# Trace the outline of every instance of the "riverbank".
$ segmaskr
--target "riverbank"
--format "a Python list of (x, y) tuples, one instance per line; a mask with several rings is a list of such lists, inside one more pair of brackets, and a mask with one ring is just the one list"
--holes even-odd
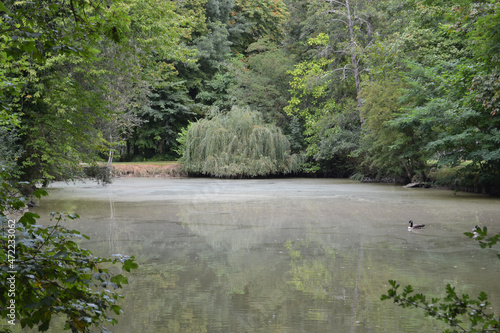
[(180, 165), (176, 162), (119, 162), (113, 164), (112, 168), (114, 177), (150, 177), (163, 178), (180, 177), (185, 176), (181, 169)]
[[(113, 177), (141, 177), (166, 178), (185, 177), (186, 173), (182, 169), (181, 165), (175, 161), (161, 161), (157, 162), (117, 162), (113, 163), (112, 171)], [(477, 193), (490, 194), (498, 196), (500, 192), (494, 188), (482, 188), (468, 184), (464, 178), (461, 182), (456, 174), (458, 170), (457, 168), (442, 168), (430, 174), (432, 181), (426, 182), (416, 182), (411, 184), (407, 184), (407, 187), (420, 187)], [(354, 177), (353, 179), (365, 183), (391, 183), (405, 185), (403, 181), (392, 178), (374, 179), (365, 177), (361, 179)], [(311, 175), (302, 175), (302, 176), (310, 179)]]

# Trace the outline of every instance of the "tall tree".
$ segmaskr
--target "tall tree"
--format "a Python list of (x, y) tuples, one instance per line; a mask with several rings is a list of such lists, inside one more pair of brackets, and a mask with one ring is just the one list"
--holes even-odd
[[(175, 72), (171, 61), (186, 61), (189, 56), (187, 49), (182, 47), (180, 40), (190, 29), (187, 20), (175, 13), (174, 3), (154, 0), (142, 1), (130, 0), (125, 2), (91, 5), (81, 1), (71, 1), (67, 3), (47, 2), (32, 3), (15, 2), (0, 9), (6, 13), (14, 11), (15, 15), (4, 15), (5, 25), (3, 41), (6, 47), (5, 55), (21, 63), (21, 70), (14, 70), (6, 63), (1, 64), (10, 82), (18, 82), (16, 90), (8, 95), (9, 114), (18, 115), (21, 128), (19, 141), (25, 152), (18, 161), (25, 178), (44, 178), (48, 180), (75, 176), (81, 162), (95, 162), (100, 154), (109, 150), (131, 126), (139, 123), (130, 112), (146, 103), (145, 98), (148, 89), (170, 77)], [(116, 59), (108, 59), (99, 56), (100, 48), (106, 48), (106, 55), (112, 57), (123, 52), (128, 55), (127, 60), (118, 65)], [(121, 41), (120, 52), (112, 51), (115, 41)]]
[(354, 84), (356, 93), (354, 97), (356, 99), (359, 113), (360, 122), (363, 122), (361, 111), (362, 100), (360, 96), (362, 75), (365, 70), (363, 60), (366, 49), (372, 41), (374, 28), (372, 24), (378, 12), (367, 1), (359, 0), (333, 0), (321, 1), (317, 0), (312, 2), (309, 8), (311, 15), (309, 29), (314, 29), (314, 37), (323, 34), (321, 40), (316, 44), (317, 52), (316, 56), (329, 59), (332, 59), (328, 75), (342, 81), (352, 79)]
[(291, 154), (289, 141), (276, 126), (264, 123), (260, 113), (235, 107), (229, 113), (216, 115), (211, 119), (204, 119), (190, 125), (183, 138), (184, 146), (183, 164), (186, 171), (192, 174), (201, 174), (227, 178), (264, 176), (279, 174), (287, 174), (297, 171), (300, 160), (298, 156)]
[(129, 105), (133, 115), (139, 120), (139, 125), (122, 134), (126, 142), (126, 159), (135, 154), (141, 159), (154, 157), (155, 155), (172, 158), (171, 152), (175, 147), (177, 131), (181, 125), (185, 126), (192, 116), (189, 106), (192, 102), (190, 98), (184, 81), (178, 77), (179, 72), (175, 69), (175, 64), (190, 66), (194, 64), (195, 51), (188, 49), (184, 42), (190, 35), (193, 30), (192, 23), (186, 16), (179, 14), (176, 2), (151, 0), (145, 1), (136, 1), (130, 0), (131, 30), (128, 45), (124, 48), (127, 55), (135, 60), (132, 68), (137, 68), (140, 75), (135, 86), (145, 81), (147, 100)]
[[(360, 7), (361, 1), (344, 0), (340, 1), (334, 0), (325, 0), (329, 4), (326, 13), (333, 16), (332, 22), (339, 22), (344, 25), (347, 29), (348, 34), (346, 40), (344, 48), (341, 52), (345, 52), (350, 59), (350, 67), (346, 66), (342, 69), (344, 77), (346, 69), (352, 71), (356, 87), (357, 95), (357, 105), (360, 109), (362, 104), (360, 95), (361, 85), (361, 62), (365, 46), (371, 42), (372, 27), (370, 21), (361, 16), (362, 10)], [(363, 32), (363, 36), (359, 37), (359, 32)]]
[[(372, 150), (373, 154), (369, 154), (371, 161), (400, 161), (410, 179), (416, 176), (421, 180), (426, 180), (433, 169), (447, 166), (457, 167), (458, 173), (446, 181), (491, 191), (498, 186), (500, 178), (498, 174), (498, 145), (493, 144), (498, 140), (499, 123), (495, 111), (495, 88), (498, 84), (498, 70), (494, 60), (483, 51), (492, 48), (491, 40), (495, 40), (494, 24), (481, 24), (485, 18), (494, 23), (498, 13), (498, 5), (487, 3), (462, 2), (451, 8), (448, 3), (426, 3), (409, 1), (406, 12), (410, 18), (405, 27), (375, 44), (370, 57), (370, 64), (378, 63), (383, 65), (373, 66), (373, 82), (364, 88), (366, 97), (372, 108), (365, 108), (366, 116), (371, 118), (367, 136), (375, 139), (364, 143), (373, 148), (383, 142), (392, 141), (388, 149)], [(390, 111), (384, 121), (372, 121), (381, 118), (377, 114), (378, 107), (385, 103), (373, 94), (374, 90), (381, 89), (381, 83), (387, 91), (391, 87), (401, 87), (399, 91), (393, 90), (392, 96), (399, 96), (399, 107)], [(389, 75), (383, 75), (383, 68), (392, 68)], [(488, 36), (488, 41), (483, 40), (481, 36)], [(479, 40), (478, 35), (476, 28), (481, 30)], [(384, 168), (383, 163), (377, 166)], [(405, 60), (398, 61), (398, 57)]]
[(288, 121), (283, 110), (287, 104), (290, 96), (288, 83), (292, 76), (287, 72), (292, 70), (294, 65), (294, 56), (289, 54), (275, 43), (268, 39), (262, 39), (257, 42), (250, 45), (247, 51), (250, 54), (246, 57), (241, 57), (237, 58), (231, 63), (230, 72), (234, 77), (234, 83), (230, 88), (228, 92), (233, 103), (241, 106), (248, 105), (253, 109), (258, 110), (263, 114), (266, 121), (273, 122), (285, 130), (287, 126)]
[[(78, 127), (83, 119), (75, 114), (72, 103), (84, 85), (91, 86), (82, 79), (77, 85), (73, 85), (76, 79), (67, 74), (68, 68), (74, 68), (78, 63), (84, 67), (93, 60), (98, 52), (95, 45), (99, 40), (110, 37), (115, 41), (121, 40), (129, 22), (128, 17), (121, 7), (110, 3), (106, 7), (102, 4), (94, 6), (82, 1), (56, 2), (24, 2), (4, 1), (0, 7), (2, 26), (0, 30), (2, 47), (0, 69), (1, 85), (11, 87), (1, 92), (3, 112), (7, 114), (0, 123), (7, 128), (14, 126), (20, 126), (17, 144), (23, 147), (23, 155), (18, 159), (25, 178), (30, 178), (43, 176), (56, 177), (50, 172), (60, 169), (48, 167), (59, 158), (46, 152), (58, 150), (59, 157), (65, 156), (60, 161), (62, 170), (67, 170), (68, 164), (73, 166), (77, 165), (79, 158), (71, 163), (70, 157), (76, 157), (77, 146), (68, 147), (66, 137), (59, 141), (56, 137), (68, 133), (77, 134), (75, 129), (68, 131), (72, 124)], [(64, 74), (59, 77), (55, 74), (66, 59), (68, 60)], [(54, 116), (54, 127), (50, 128), (51, 124), (42, 122)], [(83, 98), (95, 93), (93, 86), (87, 93), (79, 96)], [(90, 72), (87, 78), (95, 78), (96, 72)], [(32, 174), (28, 171), (34, 167), (38, 170)], [(86, 75), (80, 72), (75, 75), (81, 78)], [(50, 140), (44, 141), (47, 135), (51, 136)], [(36, 123), (37, 113), (41, 118)], [(44, 85), (50, 83), (55, 85), (50, 87)], [(88, 107), (92, 102), (86, 101)], [(91, 146), (97, 141), (92, 140)], [(61, 128), (61, 122), (66, 123)], [(90, 122), (95, 118), (91, 116)]]
[[(295, 66), (294, 70), (290, 72), (292, 79), (290, 83), (291, 89), (291, 97), (287, 105), (284, 109), (287, 114), (298, 116), (304, 123), (304, 133), (306, 144), (306, 153), (310, 160), (306, 171), (315, 172), (321, 172), (327, 175), (344, 176), (351, 174), (355, 159), (352, 154), (358, 147), (360, 127), (359, 114), (354, 99), (347, 99), (341, 95), (353, 87), (345, 81), (336, 83), (333, 77), (329, 75), (330, 67), (334, 59), (321, 58), (302, 62)], [(316, 37), (309, 40), (310, 45), (327, 45), (329, 37), (325, 34), (320, 34)]]
[(41, 63), (54, 54), (71, 54), (81, 58), (92, 58), (97, 51), (94, 46), (96, 41), (104, 36), (108, 36), (117, 41), (121, 39), (128, 23), (128, 18), (120, 7), (115, 6), (111, 3), (107, 4), (102, 3), (96, 6), (90, 6), (87, 2), (74, 0), (63, 2), (52, 1), (34, 2), (6, 0), (0, 3), (0, 89), (0, 125), (14, 126), (19, 125), (15, 112), (11, 110), (12, 104), (17, 102), (27, 81), (31, 63)]

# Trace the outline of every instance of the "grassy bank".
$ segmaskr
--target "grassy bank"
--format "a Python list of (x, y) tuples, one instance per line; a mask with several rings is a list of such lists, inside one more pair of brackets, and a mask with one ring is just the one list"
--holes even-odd
[(113, 163), (113, 176), (118, 177), (157, 177), (162, 178), (177, 177), (181, 177), (185, 175), (181, 170), (180, 165), (175, 161), (161, 161), (159, 162), (117, 162)]

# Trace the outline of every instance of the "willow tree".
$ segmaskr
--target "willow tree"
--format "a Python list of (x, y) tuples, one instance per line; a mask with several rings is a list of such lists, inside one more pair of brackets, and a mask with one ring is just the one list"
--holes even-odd
[(210, 119), (203, 119), (190, 125), (184, 135), (183, 141), (184, 147), (183, 163), (186, 171), (191, 174), (201, 174), (213, 176), (234, 178), (239, 177), (251, 177), (291, 173), (298, 170), (300, 163), (300, 157), (291, 153), (289, 141), (279, 128), (273, 125), (264, 123), (260, 113), (236, 107), (226, 114), (219, 114)]

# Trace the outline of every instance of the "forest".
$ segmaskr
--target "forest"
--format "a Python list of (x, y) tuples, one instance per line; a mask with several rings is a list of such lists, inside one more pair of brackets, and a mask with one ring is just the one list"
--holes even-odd
[(425, 183), (494, 194), (500, 194), (500, 4), (494, 0), (277, 0), (65, 0), (22, 1), (5, 0), (0, 3), (0, 164), (12, 178), (22, 181), (42, 180), (46, 182), (80, 178), (83, 166), (114, 161), (151, 161), (180, 160), (189, 174), (231, 178), (291, 175), (326, 177), (349, 177), (360, 180)]

